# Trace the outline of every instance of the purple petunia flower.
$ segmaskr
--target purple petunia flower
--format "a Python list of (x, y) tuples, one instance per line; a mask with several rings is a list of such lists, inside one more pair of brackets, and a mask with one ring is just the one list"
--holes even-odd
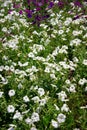
[(22, 15), (23, 13), (22, 9), (21, 11), (20, 9), (19, 14)]
[(12, 10), (9, 10), (8, 13), (11, 14)]
[(48, 8), (52, 8), (54, 6), (54, 2), (50, 2)]
[(64, 2), (63, 1), (59, 1), (58, 4), (59, 7), (63, 7), (64, 6)]
[(75, 1), (74, 4), (76, 6), (82, 7), (82, 5), (79, 1)]

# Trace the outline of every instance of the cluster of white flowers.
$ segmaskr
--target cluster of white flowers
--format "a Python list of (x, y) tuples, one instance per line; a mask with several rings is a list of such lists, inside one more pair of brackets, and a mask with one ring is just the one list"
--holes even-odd
[[(87, 53), (86, 51), (87, 27), (86, 28), (87, 21), (84, 15), (77, 19), (73, 20), (75, 13), (75, 7), (72, 1), (70, 5), (72, 10), (68, 12), (64, 12), (62, 9), (56, 13), (51, 9), (47, 10), (48, 13), (51, 13), (48, 21), (47, 19), (47, 23), (43, 22), (38, 29), (31, 25), (31, 22), (28, 22), (24, 14), (20, 16), (17, 11), (13, 9), (14, 4), (12, 0), (4, 1), (0, 2), (2, 8), (0, 14), (1, 18), (0, 21), (1, 26), (0, 51), (1, 54), (0, 59), (0, 102), (1, 103), (0, 107), (1, 113), (3, 112), (4, 114), (3, 119), (1, 114), (1, 120), (6, 119), (7, 123), (5, 125), (9, 124), (9, 126), (8, 130), (14, 130), (19, 125), (14, 123), (20, 123), (27, 126), (31, 130), (35, 130), (39, 129), (40, 124), (38, 123), (47, 120), (47, 123), (49, 118), (45, 119), (45, 115), (47, 116), (48, 112), (51, 119), (51, 112), (54, 114), (53, 117), (49, 123), (51, 123), (50, 127), (53, 129), (52, 127), (60, 129), (61, 125), (66, 121), (67, 115), (73, 113), (70, 109), (70, 103), (72, 99), (68, 98), (75, 94), (81, 94), (82, 98), (81, 104), (86, 104), (86, 100), (82, 94), (86, 94), (87, 90), (87, 86), (86, 71), (87, 61), (86, 57)], [(11, 120), (13, 124), (10, 124), (9, 123), (8, 117), (4, 118), (5, 114), (7, 116), (9, 115)], [(80, 109), (87, 109), (87, 105), (78, 107)], [(11, 6), (11, 10), (9, 10), (10, 14), (6, 14), (7, 9)], [(81, 12), (81, 8), (77, 7), (79, 13)], [(16, 0), (18, 3), (22, 4), (22, 1)], [(61, 1), (57, 0), (55, 0), (55, 4)], [(46, 125), (43, 129), (49, 129)], [(80, 130), (79, 128), (75, 128), (72, 130)], [(4, 110), (3, 107), (4, 106), (6, 107)], [(41, 121), (42, 117), (44, 119)], [(26, 12), (24, 7), (23, 11), (24, 10)]]
[(60, 113), (59, 115), (58, 113), (57, 120), (58, 121), (56, 121), (52, 119), (51, 123), (54, 128), (58, 128), (60, 125), (60, 124), (65, 122), (66, 116), (64, 114)]

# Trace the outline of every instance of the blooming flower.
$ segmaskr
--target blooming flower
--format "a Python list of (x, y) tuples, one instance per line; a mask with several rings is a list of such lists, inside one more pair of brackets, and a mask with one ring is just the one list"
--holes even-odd
[(52, 119), (51, 123), (54, 128), (58, 128), (59, 126), (58, 122)]
[(30, 101), (27, 95), (23, 97), (24, 102), (29, 102)]
[(32, 121), (29, 117), (25, 119), (26, 124), (32, 124)]
[(17, 119), (22, 120), (22, 116), (20, 112), (16, 111), (16, 112), (13, 117), (13, 119)]
[(8, 105), (7, 109), (8, 113), (14, 113), (15, 109), (13, 105)]
[(46, 93), (45, 92), (43, 88), (39, 88), (38, 90), (38, 94), (41, 96), (42, 96)]
[(30, 127), (32, 128), (29, 130), (38, 130), (34, 127)]
[(15, 91), (13, 90), (9, 90), (8, 95), (11, 97), (15, 95)]
[(65, 122), (66, 116), (64, 114), (60, 113), (57, 118), (58, 123), (62, 123)]
[(69, 110), (69, 108), (67, 104), (63, 104), (62, 108), (61, 106), (61, 111), (63, 111), (68, 112)]
[(31, 118), (33, 123), (34, 122), (38, 122), (40, 120), (39, 115), (38, 113), (34, 112), (33, 111)]
[(83, 63), (86, 67), (87, 63), (87, 60), (85, 59), (84, 58)]

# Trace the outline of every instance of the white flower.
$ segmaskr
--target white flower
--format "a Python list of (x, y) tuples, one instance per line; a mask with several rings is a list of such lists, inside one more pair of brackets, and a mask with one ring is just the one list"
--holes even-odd
[(60, 33), (60, 35), (64, 33), (64, 31), (63, 30), (59, 30), (58, 33), (59, 35)]
[(70, 92), (76, 92), (75, 87), (72, 83), (69, 89)]
[(34, 122), (38, 122), (40, 120), (39, 115), (38, 113), (34, 112), (33, 113), (31, 117), (33, 123)]
[(67, 20), (64, 22), (65, 27), (66, 26), (68, 26), (71, 22)]
[(33, 58), (36, 56), (31, 52), (28, 54), (28, 57)]
[(59, 125), (58, 122), (52, 119), (51, 123), (54, 128), (58, 128)]
[(8, 94), (10, 97), (15, 95), (15, 91), (13, 90), (9, 90)]
[(80, 45), (81, 41), (81, 40), (77, 38), (75, 39), (70, 41), (70, 46), (76, 45), (74, 46), (76, 46)]
[(60, 91), (62, 92), (58, 93), (58, 97), (61, 101), (65, 101), (67, 97), (67, 96), (65, 92), (66, 91)]
[(65, 82), (66, 84), (70, 84), (70, 80), (67, 79)]
[(15, 110), (14, 106), (12, 105), (8, 105), (7, 109), (8, 113), (13, 113)]
[(46, 67), (44, 71), (45, 72), (50, 73), (50, 68), (48, 67)]
[(4, 68), (7, 72), (9, 70), (9, 66), (6, 65)]
[(61, 111), (63, 111), (68, 112), (69, 110), (69, 108), (67, 104), (63, 104), (62, 108), (61, 106)]
[(10, 71), (14, 72), (14, 70), (15, 70), (13, 65), (11, 65), (9, 69), (10, 69)]
[(0, 66), (0, 71), (3, 71), (4, 70), (4, 66)]
[(62, 123), (65, 122), (66, 116), (64, 114), (60, 113), (57, 118), (58, 123)]
[(39, 103), (40, 100), (38, 96), (33, 97), (32, 99), (35, 103)]
[(84, 66), (85, 65), (87, 65), (87, 60), (85, 58), (83, 61)]
[(30, 101), (27, 95), (23, 97), (24, 102), (29, 102)]
[(32, 128), (29, 130), (38, 130), (34, 127), (30, 127)]
[(75, 36), (79, 36), (77, 35), (82, 34), (82, 31), (79, 31), (75, 30), (71, 33)]
[(84, 85), (86, 83), (86, 79), (84, 78), (82, 79), (80, 79), (78, 83), (81, 85)]
[(7, 28), (5, 27), (3, 27), (2, 30), (3, 32), (7, 32)]
[(16, 111), (16, 112), (13, 117), (13, 119), (17, 119), (22, 120), (22, 116), (20, 112)]
[(78, 63), (78, 61), (79, 61), (77, 57), (74, 57), (73, 60), (74, 62)]
[(56, 74), (50, 74), (50, 76), (51, 78), (56, 80), (57, 79), (55, 75)]
[(41, 99), (40, 102), (40, 106), (44, 106), (46, 103), (46, 99)]
[(0, 98), (1, 98), (4, 92), (0, 92)]
[(29, 118), (25, 119), (26, 124), (32, 124), (32, 120), (28, 117)]
[(38, 90), (38, 94), (41, 96), (42, 96), (46, 93), (45, 92), (43, 88), (39, 88)]

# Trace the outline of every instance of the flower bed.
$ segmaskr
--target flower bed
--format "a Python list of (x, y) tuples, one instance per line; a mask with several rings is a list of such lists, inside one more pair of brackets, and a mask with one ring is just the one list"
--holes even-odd
[[(58, 4), (51, 8), (46, 10), (47, 16), (49, 13), (49, 18), (41, 20), (39, 24), (32, 24), (32, 20), (26, 17), (26, 12), (22, 12), (23, 10), (30, 11), (25, 8), (14, 8), (15, 6), (12, 0), (9, 0), (4, 2), (0, 2), (1, 7), (0, 20), (0, 25), (1, 29), (0, 36), (1, 36), (0, 41), (0, 87), (0, 130), (53, 130), (57, 129), (62, 130), (86, 130), (87, 118), (87, 102), (86, 98), (87, 92), (87, 68), (86, 70), (87, 62), (87, 13), (86, 15), (87, 1), (79, 2), (70, 2), (68, 6), (64, 6), (61, 2), (62, 8), (58, 8)], [(21, 4), (23, 2), (16, 1)]]

